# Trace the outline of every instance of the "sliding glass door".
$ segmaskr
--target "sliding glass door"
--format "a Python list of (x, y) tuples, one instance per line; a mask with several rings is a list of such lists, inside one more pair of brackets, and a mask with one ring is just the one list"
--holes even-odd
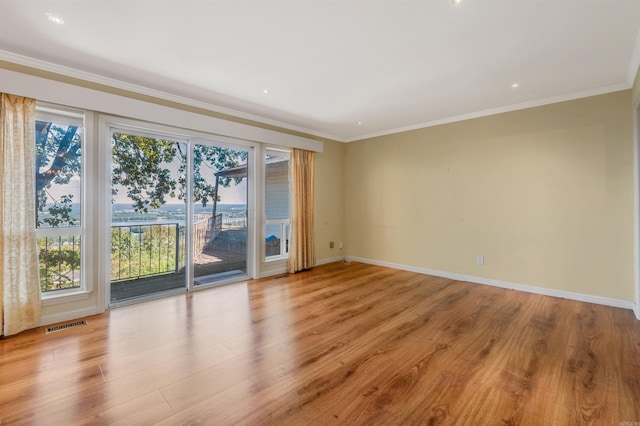
[(198, 286), (216, 283), (247, 275), (248, 231), (248, 211), (247, 207), (248, 193), (247, 179), (248, 175), (248, 151), (239, 147), (226, 147), (199, 143), (194, 145), (193, 162), (193, 210), (194, 214), (193, 263), (194, 285)]
[(132, 129), (111, 129), (112, 166), (111, 171), (110, 297), (111, 305), (170, 294), (201, 286), (211, 285), (247, 276), (248, 230), (248, 150), (242, 147), (205, 141), (193, 141)]
[(185, 289), (186, 283), (186, 187), (185, 176), (188, 148), (187, 142), (124, 131), (112, 131), (112, 174), (111, 249), (110, 254), (111, 270), (111, 304), (177, 289)]

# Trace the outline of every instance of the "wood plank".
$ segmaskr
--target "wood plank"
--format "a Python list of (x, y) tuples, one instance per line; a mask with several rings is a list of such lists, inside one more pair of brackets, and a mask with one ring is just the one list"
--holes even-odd
[(243, 282), (118, 309), (89, 319), (89, 325), (47, 335), (39, 328), (0, 340), (0, 424), (297, 424), (559, 424), (592, 425), (640, 422), (640, 324), (630, 311), (462, 282), (370, 265), (334, 263), (275, 280), (270, 278)]
[(80, 425), (92, 426), (99, 425), (124, 426), (150, 424), (158, 422), (175, 414), (166, 402), (160, 392), (155, 391), (121, 404), (107, 410), (102, 411), (95, 415), (89, 415), (74, 424)]

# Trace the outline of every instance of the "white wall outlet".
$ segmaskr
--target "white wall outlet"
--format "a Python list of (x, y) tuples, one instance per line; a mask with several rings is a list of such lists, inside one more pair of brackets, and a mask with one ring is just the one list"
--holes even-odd
[(339, 243), (339, 249), (342, 250), (343, 248), (343, 243), (341, 240)]
[(476, 258), (476, 263), (479, 265), (483, 265), (484, 263), (484, 256), (482, 255), (477, 255)]

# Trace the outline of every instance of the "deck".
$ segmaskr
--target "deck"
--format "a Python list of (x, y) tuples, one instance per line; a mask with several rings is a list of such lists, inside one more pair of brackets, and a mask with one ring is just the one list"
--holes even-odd
[[(246, 239), (247, 231), (246, 227), (231, 227), (220, 232), (216, 237), (194, 260), (194, 285), (206, 285), (246, 274), (247, 252), (247, 246)], [(136, 279), (113, 282), (111, 286), (111, 302), (117, 302), (151, 294), (185, 287), (185, 270), (182, 268), (176, 272)]]

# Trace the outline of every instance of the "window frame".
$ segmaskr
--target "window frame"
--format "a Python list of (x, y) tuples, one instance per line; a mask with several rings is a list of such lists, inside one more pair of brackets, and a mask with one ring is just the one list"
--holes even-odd
[[(86, 110), (57, 105), (37, 100), (35, 121), (46, 121), (63, 124), (82, 126), (80, 169), (80, 223), (76, 225), (63, 227), (36, 227), (36, 238), (68, 236), (80, 238), (80, 286), (73, 288), (41, 292), (42, 305), (50, 305), (88, 298), (93, 290), (93, 280), (89, 279), (93, 265), (87, 260), (93, 257), (94, 236), (88, 230), (92, 229), (94, 219), (93, 204), (90, 194), (94, 191), (87, 191), (88, 188), (95, 187), (93, 167), (94, 163), (93, 156), (93, 114)], [(36, 172), (34, 163), (34, 173)]]
[[(280, 156), (290, 159), (291, 150), (286, 148), (271, 146), (265, 146), (262, 160), (263, 164), (264, 194), (263, 212), (264, 216), (263, 237), (261, 243), (264, 254), (263, 259), (265, 263), (275, 262), (289, 259), (289, 244), (286, 243), (290, 235), (290, 211), (286, 222), (283, 222), (283, 219), (267, 219), (267, 199), (268, 195), (267, 186), (267, 173), (266, 156), (271, 152)], [(289, 234), (285, 240), (285, 244), (281, 238), (280, 247), (280, 254), (269, 256), (267, 256), (266, 247), (266, 239), (267, 235), (266, 228), (269, 225), (274, 225), (279, 223), (285, 231), (288, 225), (289, 228)], [(289, 192), (288, 196), (290, 201), (291, 196), (290, 185), (291, 185), (289, 181)], [(288, 172), (287, 173), (289, 176), (289, 168), (287, 168)]]
[[(112, 213), (111, 208), (111, 136), (113, 131), (128, 132), (148, 137), (165, 136), (169, 139), (186, 143), (188, 148), (187, 173), (191, 173), (193, 166), (193, 145), (198, 144), (208, 144), (235, 149), (246, 149), (248, 154), (247, 163), (249, 170), (247, 184), (248, 197), (247, 202), (248, 215), (247, 220), (248, 228), (247, 241), (251, 241), (247, 253), (247, 279), (256, 278), (259, 270), (256, 260), (259, 256), (255, 253), (259, 247), (255, 242), (258, 226), (254, 217), (257, 201), (255, 186), (256, 165), (258, 161), (256, 151), (260, 144), (251, 140), (225, 136), (197, 130), (128, 117), (97, 113), (97, 138), (100, 142), (96, 148), (99, 152), (97, 162), (99, 166), (97, 193), (94, 204), (106, 207), (96, 211), (98, 218), (95, 228), (98, 235), (98, 250), (97, 257), (100, 261), (96, 268), (98, 278), (100, 305), (107, 309), (155, 299), (163, 296), (151, 295), (147, 298), (140, 298), (130, 302), (125, 301), (116, 303), (110, 303), (110, 238)], [(210, 285), (194, 285), (192, 265), (187, 262), (187, 283), (186, 292), (198, 291), (235, 281), (220, 281)], [(192, 241), (193, 224), (186, 221), (186, 239)], [(187, 202), (187, 221), (192, 221), (192, 204)], [(187, 244), (187, 256), (192, 256), (193, 244)], [(187, 184), (187, 198), (191, 198), (192, 186)]]

